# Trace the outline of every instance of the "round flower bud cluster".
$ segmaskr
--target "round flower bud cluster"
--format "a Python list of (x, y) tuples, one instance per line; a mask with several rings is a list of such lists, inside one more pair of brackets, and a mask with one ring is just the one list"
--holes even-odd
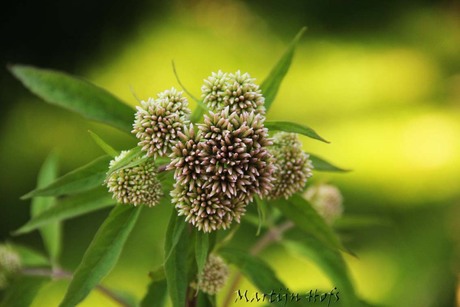
[(211, 76), (204, 80), (204, 84), (202, 87), (202, 93), (203, 101), (211, 111), (220, 111), (228, 107), (231, 113), (235, 112), (240, 113), (244, 111), (249, 112), (254, 111), (263, 114), (265, 113), (264, 100), (258, 85), (254, 83), (255, 79), (250, 77), (248, 73), (243, 74), (239, 71), (233, 74), (228, 74), (218, 70), (218, 74), (213, 72)]
[(267, 148), (272, 144), (268, 136), (268, 132), (264, 125), (264, 117), (254, 112), (230, 113), (228, 107), (221, 111), (205, 115), (204, 124), (199, 124), (197, 134), (192, 125), (184, 133), (179, 133), (179, 140), (173, 149), (171, 156), (172, 160), (167, 169), (175, 169), (174, 177), (176, 182), (171, 193), (173, 202), (181, 215), (185, 215), (187, 221), (206, 232), (228, 227), (233, 220), (239, 222), (247, 204), (253, 199), (254, 195), (266, 196), (272, 188), (272, 174), (274, 170), (272, 163), (272, 157)]
[[(114, 197), (119, 203), (137, 205), (146, 205), (150, 207), (154, 206), (158, 204), (163, 194), (162, 188), (160, 183), (156, 176), (156, 167), (153, 161), (149, 160), (144, 161), (135, 166), (122, 168), (114, 171), (109, 174), (106, 180), (107, 187)], [(110, 162), (111, 169), (115, 164), (126, 156), (129, 151), (122, 151), (120, 155)]]
[(11, 278), (18, 273), (21, 268), (21, 263), (19, 255), (13, 250), (9, 246), (1, 244), (0, 247), (0, 289), (3, 289), (7, 287)]
[(312, 205), (321, 217), (322, 216), (329, 225), (333, 224), (343, 213), (343, 199), (340, 190), (336, 187), (332, 185), (326, 184), (321, 184), (319, 185), (311, 186), (305, 191), (304, 196)]
[(313, 165), (309, 159), (309, 155), (302, 150), (300, 141), (298, 139), (297, 134), (293, 133), (279, 132), (273, 136), (273, 146), (270, 147), (270, 151), (274, 157), (276, 170), (273, 175), (274, 179), (273, 184), (274, 186), (270, 193), (269, 198), (278, 198), (282, 197), (287, 198), (300, 191), (304, 188), (308, 179), (312, 174)]
[(182, 92), (177, 91), (174, 87), (159, 94), (157, 99), (150, 98), (146, 101), (141, 101), (141, 106), (137, 106), (137, 111), (135, 115), (135, 119), (132, 132), (139, 140), (138, 144), (149, 157), (165, 156), (169, 152), (177, 137), (177, 133), (182, 130), (184, 125), (188, 124), (190, 112), (187, 99), (182, 96)]
[(222, 289), (226, 282), (228, 278), (229, 272), (228, 267), (221, 257), (210, 255), (209, 256), (201, 274), (198, 275), (198, 283), (195, 285), (198, 289), (208, 294), (213, 295), (217, 293)]

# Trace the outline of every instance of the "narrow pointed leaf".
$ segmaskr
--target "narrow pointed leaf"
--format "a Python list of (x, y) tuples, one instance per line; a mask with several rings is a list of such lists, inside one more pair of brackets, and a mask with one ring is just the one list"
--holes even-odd
[(129, 234), (133, 228), (142, 208), (123, 205), (119, 205), (114, 208), (99, 229), (84, 255), (80, 264), (77, 268), (64, 298), (60, 305), (61, 307), (74, 306), (81, 302), (100, 281), (110, 272), (118, 260)]
[(45, 225), (59, 221), (61, 221), (79, 216), (114, 205), (117, 202), (112, 197), (110, 193), (108, 193), (106, 189), (102, 187), (86, 193), (68, 197), (58, 201), (56, 205), (42, 212), (34, 217), (13, 233), (17, 235), (27, 233)]
[(348, 172), (351, 170), (341, 168), (336, 166), (329, 162), (313, 154), (309, 153), (310, 159), (311, 160), (314, 167), (314, 170), (318, 171), (331, 172)]
[[(61, 250), (62, 228), (60, 222), (54, 222), (47, 225), (42, 225), (39, 229), (41, 236), (47, 251), (54, 266), (57, 265), (58, 260)], [(58, 177), (58, 158), (56, 154), (52, 153), (48, 157), (43, 164), (38, 176), (37, 184), (37, 188), (40, 188), (53, 182)], [(56, 199), (53, 197), (36, 197), (32, 199), (31, 210), (31, 217), (33, 219), (42, 213), (55, 207), (56, 203)]]
[(167, 233), (167, 237), (165, 241), (165, 262), (168, 260), (174, 249), (178, 243), (182, 235), (185, 231), (185, 224), (186, 224), (181, 217), (177, 215), (177, 214), (173, 209), (173, 211), (168, 227)]
[(326, 143), (330, 143), (328, 141), (323, 138), (318, 134), (311, 128), (295, 123), (291, 122), (279, 121), (266, 121), (264, 126), (270, 130), (281, 131), (296, 133), (304, 135), (313, 139), (319, 140)]
[(165, 273), (167, 284), (168, 292), (172, 302), (173, 307), (184, 307), (186, 302), (187, 289), (189, 285), (188, 274), (189, 276), (189, 263), (188, 259), (189, 249), (189, 237), (185, 227), (177, 224), (186, 224), (181, 217), (177, 216), (177, 213), (173, 210), (166, 236), (165, 245), (165, 255), (167, 255), (165, 259)]
[(209, 247), (209, 234), (201, 231), (196, 231), (195, 253), (196, 263), (197, 261), (198, 274), (202, 274), (201, 273), (204, 267), (208, 257)]
[(13, 284), (8, 287), (4, 295), (3, 299), (0, 303), (0, 307), (30, 307), (33, 301), (37, 294), (40, 290), (50, 279), (46, 277), (38, 276), (22, 276), (13, 282)]
[(21, 197), (21, 199), (26, 199), (37, 196), (57, 196), (82, 192), (100, 186), (104, 182), (111, 158), (108, 156), (103, 156), (99, 158), (58, 178), (50, 184), (44, 187), (32, 191)]
[(26, 88), (47, 102), (77, 113), (88, 119), (98, 121), (112, 126), (126, 132), (130, 132), (132, 128), (134, 109), (103, 89), (80, 78), (74, 77), (64, 73), (52, 70), (44, 69), (23, 65), (14, 65), (9, 68), (13, 75), (21, 81)]
[(294, 222), (296, 226), (310, 234), (321, 241), (327, 246), (333, 249), (343, 249), (342, 245), (332, 230), (306, 200), (296, 193), (287, 200), (272, 200), (270, 203), (277, 207), (283, 214), (285, 216)]
[[(259, 289), (263, 293), (269, 293), (272, 291), (286, 290), (286, 287), (278, 278), (270, 266), (257, 257), (253, 256), (246, 252), (240, 250), (228, 249), (222, 249), (219, 253), (226, 261), (237, 266), (241, 273)], [(239, 294), (244, 294), (244, 289)], [(235, 296), (238, 297), (238, 292)]]
[(305, 26), (299, 32), (292, 41), (285, 52), (272, 69), (270, 73), (262, 83), (260, 87), (265, 98), (265, 105), (267, 112), (268, 112), (277, 95), (280, 86), (282, 82), (290, 67), (296, 46), (301, 37), (306, 30)]
[(201, 291), (198, 292), (197, 301), (197, 307), (216, 307), (216, 296), (214, 295), (209, 295)]
[(110, 174), (118, 170), (130, 167), (133, 167), (142, 163), (149, 158), (146, 156), (140, 159), (136, 159), (142, 155), (142, 152), (140, 147), (136, 146), (136, 147), (129, 150), (128, 151), (124, 157), (113, 163), (113, 164), (108, 171), (109, 175)]
[(285, 234), (282, 243), (287, 249), (308, 258), (316, 263), (331, 280), (332, 283), (340, 293), (340, 299), (344, 306), (358, 306), (358, 299), (345, 262), (342, 255), (338, 250), (332, 249), (316, 238), (301, 231), (297, 230), (291, 230)]
[(166, 302), (167, 294), (167, 286), (166, 279), (156, 281), (152, 280), (148, 287), (147, 292), (140, 303), (140, 307), (161, 307), (165, 306)]
[(30, 248), (25, 246), (9, 242), (6, 244), (10, 246), (19, 254), (21, 260), (21, 264), (25, 267), (31, 267), (35, 266), (38, 267), (40, 266), (45, 267), (50, 266), (50, 260), (46, 256), (41, 253)]
[(118, 156), (119, 152), (116, 150), (106, 142), (99, 136), (97, 134), (90, 130), (88, 130), (89, 133), (93, 139), (96, 143), (104, 152), (112, 157), (114, 157)]

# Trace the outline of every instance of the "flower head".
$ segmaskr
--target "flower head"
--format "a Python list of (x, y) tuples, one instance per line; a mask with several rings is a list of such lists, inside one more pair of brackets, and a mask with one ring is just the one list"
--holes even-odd
[(202, 92), (203, 102), (207, 105), (210, 110), (217, 110), (222, 108), (227, 85), (228, 75), (219, 70), (216, 74), (213, 72), (211, 76), (204, 80), (204, 84), (201, 88)]
[(261, 114), (265, 114), (264, 99), (258, 85), (254, 81), (256, 80), (247, 73), (243, 74), (239, 71), (229, 74), (220, 71), (216, 74), (215, 72), (209, 78), (204, 81), (205, 83), (202, 87), (202, 96), (209, 109), (216, 112), (224, 109), (228, 107), (231, 113), (235, 112), (237, 113), (254, 111)]
[(133, 127), (132, 133), (134, 133), (139, 140), (138, 144), (147, 155), (155, 157), (165, 155), (169, 152), (177, 137), (178, 132), (183, 131), (183, 126), (189, 123), (189, 117), (190, 111), (188, 108), (188, 102), (186, 98), (182, 97), (182, 93), (173, 88), (171, 90), (167, 90), (159, 94), (156, 100), (150, 98), (146, 101), (141, 101), (141, 106), (136, 106), (137, 110)]
[(340, 190), (336, 187), (332, 185), (328, 184), (321, 184), (319, 185), (311, 186), (305, 191), (304, 196), (312, 205), (319, 215), (323, 217), (328, 224), (333, 224), (335, 220), (341, 216), (343, 212), (343, 199)]
[(195, 184), (201, 182), (200, 176), (202, 172), (202, 167), (199, 155), (199, 150), (198, 146), (201, 136), (200, 132), (196, 133), (192, 123), (189, 127), (185, 127), (183, 132), (178, 133), (178, 139), (172, 149), (172, 152), (170, 156), (172, 159), (167, 168), (167, 170), (175, 170), (174, 178), (179, 185), (188, 185), (189, 189), (193, 189)]
[(18, 273), (21, 268), (21, 261), (19, 256), (12, 248), (7, 245), (1, 244), (0, 247), (0, 289), (7, 287), (11, 278)]
[(309, 155), (302, 151), (300, 142), (298, 139), (296, 134), (292, 133), (280, 132), (274, 136), (273, 146), (270, 147), (270, 151), (273, 155), (276, 169), (273, 175), (275, 179), (273, 183), (274, 187), (271, 191), (269, 197), (272, 198), (277, 198), (281, 197), (288, 198), (295, 193), (301, 191), (304, 187), (308, 179), (312, 174), (313, 165), (309, 159)]
[(201, 274), (198, 275), (198, 279), (197, 288), (202, 291), (208, 294), (213, 295), (217, 293), (222, 289), (226, 282), (228, 278), (229, 272), (228, 267), (221, 257), (212, 255), (209, 256)]
[(180, 184), (176, 184), (174, 189), (171, 191), (172, 201), (178, 211), (179, 215), (183, 215), (186, 217), (185, 221), (190, 223), (203, 232), (209, 232), (221, 229), (227, 229), (234, 220), (239, 223), (241, 216), (246, 212), (247, 199), (241, 195), (237, 198), (231, 198), (225, 195), (216, 194), (212, 194), (210, 190), (196, 185), (191, 189)]
[[(138, 205), (142, 204), (150, 207), (158, 204), (163, 194), (161, 185), (156, 176), (156, 167), (153, 161), (147, 160), (131, 167), (127, 167), (116, 170), (109, 174), (108, 178), (106, 180), (107, 187), (117, 201), (124, 204), (129, 204)], [(118, 161), (125, 157), (128, 151), (122, 151), (121, 154), (111, 161), (110, 165), (111, 167)]]
[(204, 187), (211, 188), (212, 194), (221, 193), (231, 197), (236, 197), (242, 193), (252, 200), (254, 194), (262, 196), (268, 193), (272, 187), (272, 157), (267, 148), (272, 143), (267, 130), (264, 126), (264, 117), (253, 112), (233, 113), (229, 113), (229, 107), (220, 112), (212, 113), (208, 116), (205, 115), (204, 123), (198, 126), (204, 139), (199, 145), (199, 154), (204, 171), (201, 177), (205, 180)]
[(239, 222), (247, 204), (253, 199), (254, 195), (264, 196), (272, 189), (272, 171), (273, 173), (272, 157), (267, 148), (271, 143), (266, 129), (263, 124), (265, 118), (259, 114), (244, 112), (240, 114), (235, 113), (229, 114), (229, 109), (225, 107), (222, 111), (205, 116), (204, 123), (199, 125), (197, 134), (192, 126), (179, 134), (179, 138), (172, 150), (171, 161), (167, 168), (175, 170), (174, 178), (176, 182), (171, 193), (172, 200), (181, 215), (186, 215), (186, 220), (205, 232), (227, 228), (233, 220)]

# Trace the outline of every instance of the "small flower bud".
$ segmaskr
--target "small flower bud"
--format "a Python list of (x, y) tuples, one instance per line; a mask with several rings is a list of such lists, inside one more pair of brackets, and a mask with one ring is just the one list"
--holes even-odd
[[(153, 161), (148, 160), (135, 166), (122, 168), (111, 173), (106, 180), (107, 187), (117, 201), (124, 204), (131, 204), (135, 206), (143, 204), (151, 207), (157, 205), (163, 195), (162, 187), (156, 176), (156, 167)], [(118, 161), (125, 157), (128, 151), (122, 151), (120, 155), (110, 162), (111, 167)]]
[(209, 256), (201, 274), (199, 274), (198, 279), (197, 288), (202, 291), (208, 294), (213, 295), (219, 292), (223, 287), (227, 281), (229, 272), (228, 267), (221, 257), (212, 255)]
[(269, 194), (269, 198), (278, 198), (282, 197), (287, 198), (300, 191), (305, 187), (307, 181), (312, 175), (313, 166), (307, 153), (303, 152), (301, 144), (296, 134), (292, 133), (280, 132), (273, 137), (273, 145), (270, 149), (275, 161), (275, 171), (273, 174), (274, 179), (273, 183), (274, 187)]
[(149, 98), (148, 101), (141, 101), (141, 106), (137, 106), (137, 111), (135, 115), (135, 119), (132, 132), (139, 140), (138, 144), (149, 157), (165, 156), (170, 150), (176, 140), (178, 133), (183, 130), (183, 126), (188, 124), (190, 111), (188, 107), (188, 102), (186, 98), (182, 97), (182, 93), (173, 88), (171, 90), (167, 90), (159, 94), (156, 100)]
[(21, 267), (21, 263), (19, 255), (10, 247), (7, 245), (0, 244), (0, 289), (3, 289), (7, 287), (9, 283), (11, 278), (12, 278), (20, 271)]
[(305, 191), (304, 196), (312, 205), (321, 217), (322, 216), (329, 225), (333, 224), (335, 220), (341, 216), (343, 212), (342, 196), (339, 189), (333, 185), (325, 184), (318, 185), (312, 186)]

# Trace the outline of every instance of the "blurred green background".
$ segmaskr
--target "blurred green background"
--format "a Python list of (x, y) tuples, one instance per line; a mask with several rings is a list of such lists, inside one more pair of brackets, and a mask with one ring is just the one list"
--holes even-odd
[[(177, 84), (170, 63), (174, 60), (182, 81), (195, 96), (199, 96), (202, 80), (218, 69), (231, 72), (239, 69), (262, 81), (294, 35), (303, 25), (308, 27), (268, 119), (289, 120), (309, 125), (330, 141), (329, 145), (303, 138), (304, 149), (354, 171), (346, 174), (315, 173), (312, 182), (332, 182), (344, 192), (345, 215), (366, 215), (384, 220), (387, 224), (343, 230), (340, 235), (358, 257), (346, 256), (359, 294), (369, 302), (389, 306), (459, 306), (460, 196), (460, 7), (459, 1), (275, 1), (192, 0), (117, 2), (107, 1), (26, 1), (10, 2), (1, 13), (2, 32), (1, 64), (22, 63), (62, 70), (82, 76), (105, 88), (132, 105), (137, 104), (132, 91), (143, 100)], [(27, 91), (2, 68), (0, 76), (1, 93), (0, 152), (0, 242), (9, 239), (43, 251), (43, 246), (37, 233), (11, 238), (10, 233), (26, 222), (29, 216), (29, 202), (19, 200), (20, 196), (34, 188), (37, 173), (44, 158), (53, 150), (59, 151), (62, 174), (84, 164), (102, 154), (87, 132), (90, 128), (121, 149), (133, 147), (136, 141), (131, 137), (43, 103)], [(125, 290), (140, 298), (146, 292), (147, 272), (161, 263), (163, 239), (170, 208), (166, 206), (144, 211), (117, 266), (104, 282), (107, 286)], [(271, 247), (262, 254), (263, 258), (273, 264), (281, 279), (294, 291), (319, 288), (328, 289), (333, 285), (313, 263), (290, 255), (281, 248)], [(75, 268), (98, 226), (107, 214), (107, 210), (65, 222), (63, 266), (69, 269)], [(34, 306), (56, 306), (64, 294), (67, 282), (56, 281), (42, 290)], [(94, 292), (81, 306), (114, 306), (111, 302)], [(242, 247), (254, 241), (256, 227), (246, 226), (239, 231)], [(241, 289), (254, 289), (245, 282)]]

